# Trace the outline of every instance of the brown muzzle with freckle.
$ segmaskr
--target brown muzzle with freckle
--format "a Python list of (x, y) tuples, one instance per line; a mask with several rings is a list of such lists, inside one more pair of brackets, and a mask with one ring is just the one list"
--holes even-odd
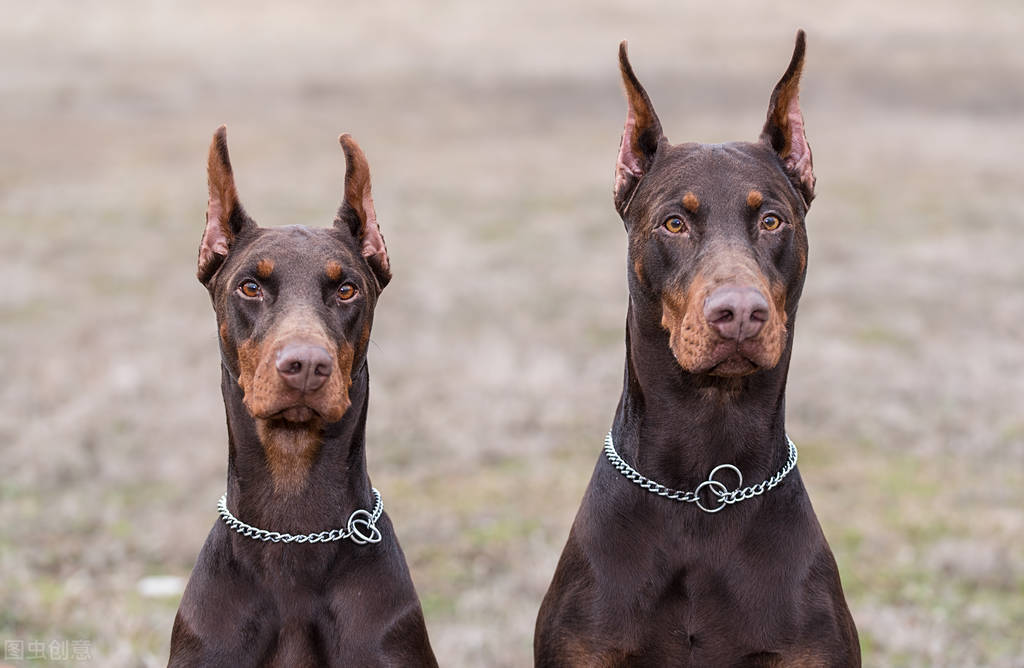
[(774, 367), (780, 359), (786, 338), (785, 291), (782, 285), (772, 286), (750, 257), (733, 249), (723, 249), (706, 257), (697, 273), (683, 292), (669, 291), (663, 294), (662, 326), (670, 335), (669, 344), (677, 361), (688, 372), (727, 376), (741, 376), (762, 369)]
[(354, 351), (349, 344), (332, 345), (323, 329), (310, 321), (283, 321), (260, 342), (246, 341), (238, 349), (240, 371), (239, 382), (243, 389), (245, 406), (255, 418), (264, 419), (282, 418), (292, 422), (303, 422), (317, 418), (330, 423), (340, 419), (349, 406), (348, 390), (350, 385)]

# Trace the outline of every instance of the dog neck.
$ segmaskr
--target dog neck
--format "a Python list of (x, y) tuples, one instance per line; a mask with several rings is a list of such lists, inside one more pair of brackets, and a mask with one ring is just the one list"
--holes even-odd
[(623, 389), (612, 430), (615, 445), (621, 455), (640, 472), (662, 484), (675, 489), (691, 489), (704, 480), (715, 466), (728, 463), (738, 467), (747, 481), (756, 482), (767, 478), (782, 467), (788, 455), (784, 418), (784, 396), (792, 343), (792, 319), (783, 355), (775, 367), (738, 378), (724, 378), (686, 373), (671, 354), (668, 333), (649, 318), (640, 317), (632, 298), (627, 316), (626, 353)]
[(371, 508), (373, 504), (370, 481), (366, 471), (365, 446), (365, 426), (368, 403), (368, 371), (365, 363), (354, 375), (349, 391), (350, 406), (339, 421), (319, 426), (311, 442), (296, 443), (294, 452), (275, 452), (267, 443), (267, 428), (251, 416), (243, 403), (243, 390), (222, 367), (222, 392), (226, 406), (229, 448), (227, 487), (229, 510), (247, 523), (272, 530), (291, 533), (307, 533), (343, 527), (353, 510)]

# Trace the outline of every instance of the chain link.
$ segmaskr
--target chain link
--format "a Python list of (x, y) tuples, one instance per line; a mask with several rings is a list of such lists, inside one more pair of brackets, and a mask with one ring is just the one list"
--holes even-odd
[[(720, 511), (727, 505), (734, 504), (761, 495), (777, 486), (796, 466), (798, 455), (797, 447), (787, 435), (788, 449), (788, 459), (783, 468), (770, 478), (755, 485), (741, 488), (743, 478), (741, 473), (734, 465), (724, 464), (713, 469), (708, 478), (693, 491), (681, 491), (668, 488), (642, 475), (627, 463), (615, 450), (610, 430), (605, 438), (604, 451), (611, 464), (624, 476), (642, 488), (657, 495), (679, 502), (694, 503), (704, 512), (713, 513)], [(738, 477), (737, 489), (730, 491), (723, 482), (714, 479), (717, 472), (724, 469), (732, 470)], [(700, 492), (705, 487), (709, 487), (719, 505), (711, 508), (704, 506), (701, 501)]]
[(376, 488), (371, 488), (376, 502), (372, 511), (358, 509), (351, 514), (345, 528), (299, 535), (295, 535), (260, 529), (247, 524), (238, 519), (228, 510), (226, 502), (226, 493), (220, 497), (217, 507), (219, 515), (230, 528), (246, 537), (261, 541), (279, 543), (311, 543), (332, 542), (348, 539), (357, 544), (378, 543), (381, 539), (381, 533), (376, 525), (383, 511), (382, 497)]

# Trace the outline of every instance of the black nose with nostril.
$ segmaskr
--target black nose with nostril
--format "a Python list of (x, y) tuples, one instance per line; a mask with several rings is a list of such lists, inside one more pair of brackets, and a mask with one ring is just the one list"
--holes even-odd
[(312, 392), (322, 387), (332, 373), (332, 359), (327, 350), (320, 346), (305, 344), (288, 344), (277, 353), (276, 360), (276, 367), (280, 375), (289, 386), (302, 392)]
[(750, 287), (723, 286), (717, 289), (706, 299), (704, 307), (704, 316), (713, 329), (723, 338), (739, 342), (757, 336), (770, 314), (768, 302), (760, 290)]

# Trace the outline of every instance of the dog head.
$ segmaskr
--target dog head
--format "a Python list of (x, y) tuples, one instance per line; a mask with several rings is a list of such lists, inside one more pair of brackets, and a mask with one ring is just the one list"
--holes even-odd
[(668, 346), (679, 364), (687, 373), (737, 377), (776, 367), (786, 346), (806, 270), (807, 241), (804, 218), (814, 194), (815, 180), (798, 97), (805, 46), (804, 32), (800, 30), (789, 67), (773, 91), (760, 141), (709, 145), (692, 143), (673, 145), (666, 138), (649, 97), (630, 66), (624, 41), (618, 55), (629, 108), (616, 167), (614, 202), (629, 235), (629, 287), (638, 316), (654, 321), (668, 333)]
[(339, 138), (347, 160), (343, 201), (331, 228), (312, 228), (296, 225), (273, 228), (259, 227), (244, 211), (238, 198), (226, 142), (226, 130), (222, 125), (213, 137), (208, 158), (209, 196), (206, 227), (200, 244), (197, 277), (209, 290), (216, 315), (224, 365), (243, 391), (243, 405), (254, 420), (263, 445), (303, 450), (318, 442), (323, 424), (340, 421), (350, 405), (349, 389), (365, 358), (376, 300), (391, 276), (386, 248), (377, 221), (371, 194), (369, 166), (364, 154), (353, 138), (345, 133)]

